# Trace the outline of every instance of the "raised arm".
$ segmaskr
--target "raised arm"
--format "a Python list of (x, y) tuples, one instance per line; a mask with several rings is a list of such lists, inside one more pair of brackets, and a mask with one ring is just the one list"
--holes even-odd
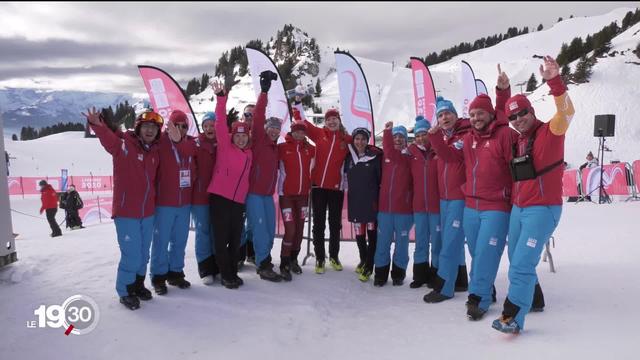
[(544, 61), (544, 68), (541, 64), (540, 69), (541, 75), (550, 88), (556, 105), (556, 112), (549, 122), (550, 131), (555, 135), (559, 136), (565, 134), (569, 126), (575, 112), (572, 102), (567, 93), (567, 89), (559, 73), (559, 64), (550, 56), (545, 56)]
[(428, 130), (428, 135), (429, 141), (431, 145), (437, 156), (444, 160), (446, 162), (458, 162), (464, 160), (462, 149), (457, 149), (453, 147), (456, 145), (449, 145), (444, 141), (442, 132), (439, 125), (437, 125)]
[(227, 95), (222, 84), (218, 81), (214, 81), (211, 85), (217, 99), (215, 112), (216, 114), (216, 118), (215, 125), (217, 142), (219, 150), (227, 149), (231, 144), (230, 133), (227, 124), (226, 104), (227, 100)]
[(99, 112), (98, 112), (94, 106), (92, 109), (88, 109), (86, 114), (83, 111), (82, 115), (85, 116), (90, 125), (91, 129), (94, 131), (100, 142), (107, 152), (116, 157), (121, 149), (122, 151), (124, 139), (117, 135), (107, 127)]
[(496, 90), (496, 112), (500, 112), (501, 116), (505, 116), (505, 107), (507, 100), (511, 97), (510, 81), (506, 73), (502, 71), (500, 64), (497, 65), (498, 72), (498, 76)]
[(300, 97), (296, 96), (294, 100), (294, 104), (293, 107), (297, 109), (299, 113), (301, 118), (305, 123), (307, 127), (306, 132), (308, 137), (315, 143), (317, 143), (317, 139), (322, 136), (322, 129), (318, 127), (307, 119), (304, 110)]

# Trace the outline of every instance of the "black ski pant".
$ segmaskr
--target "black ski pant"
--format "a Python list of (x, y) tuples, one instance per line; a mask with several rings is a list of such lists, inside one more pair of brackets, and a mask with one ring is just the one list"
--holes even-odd
[(344, 195), (343, 191), (332, 190), (319, 188), (312, 188), (313, 225), (312, 229), (313, 235), (313, 241), (315, 254), (318, 261), (324, 262), (326, 256), (324, 244), (325, 238), (325, 225), (327, 209), (329, 213), (329, 228), (330, 232), (329, 243), (329, 256), (337, 260), (340, 247), (340, 235)]
[(210, 194), (210, 217), (214, 232), (214, 238), (215, 258), (222, 278), (227, 281), (232, 281), (237, 277), (238, 267), (238, 253), (245, 212), (245, 205), (238, 203), (215, 194)]

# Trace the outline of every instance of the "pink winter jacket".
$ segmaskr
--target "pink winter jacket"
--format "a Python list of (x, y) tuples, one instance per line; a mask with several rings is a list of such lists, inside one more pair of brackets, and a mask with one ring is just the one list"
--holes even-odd
[(218, 195), (238, 203), (244, 204), (246, 199), (249, 187), (249, 178), (252, 162), (252, 150), (248, 147), (243, 150), (235, 146), (232, 142), (231, 136), (227, 125), (226, 106), (227, 96), (218, 96), (216, 107), (216, 119), (215, 123), (217, 142), (218, 140), (216, 162), (213, 171), (212, 179), (207, 190), (210, 193)]

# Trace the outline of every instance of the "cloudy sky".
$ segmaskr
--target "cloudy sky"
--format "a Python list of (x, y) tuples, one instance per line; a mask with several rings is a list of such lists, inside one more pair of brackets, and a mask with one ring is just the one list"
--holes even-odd
[(554, 24), (559, 17), (600, 15), (619, 7), (640, 8), (640, 2), (610, 2), (444, 3), (433, 2), (415, 3), (278, 3), (104, 3), (0, 3), (0, 87), (30, 87), (73, 90), (142, 92), (144, 88), (137, 72), (136, 64), (148, 64), (163, 68), (184, 84), (185, 80), (206, 72), (212, 73), (216, 62), (222, 52), (256, 38), (266, 41), (286, 24), (293, 24), (317, 39), (320, 46), (345, 49), (357, 56), (388, 62), (394, 61), (405, 62), (409, 56), (423, 56), (432, 51), (438, 51), (463, 41), (473, 42), (476, 38), (503, 32), (510, 26), (536, 28), (541, 22), (545, 28)]

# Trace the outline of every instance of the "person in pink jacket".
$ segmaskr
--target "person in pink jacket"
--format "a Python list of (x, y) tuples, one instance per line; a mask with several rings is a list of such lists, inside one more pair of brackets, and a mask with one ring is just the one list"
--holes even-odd
[(238, 252), (243, 224), (245, 209), (245, 202), (249, 187), (249, 177), (253, 158), (252, 151), (249, 145), (249, 128), (245, 123), (239, 122), (232, 123), (231, 135), (226, 124), (227, 120), (226, 107), (227, 95), (221, 83), (216, 81), (211, 85), (217, 97), (216, 110), (217, 157), (213, 172), (212, 178), (207, 190), (210, 194), (210, 215), (214, 233), (216, 260), (221, 276), (221, 284), (227, 288), (236, 289), (244, 283), (238, 276)]

